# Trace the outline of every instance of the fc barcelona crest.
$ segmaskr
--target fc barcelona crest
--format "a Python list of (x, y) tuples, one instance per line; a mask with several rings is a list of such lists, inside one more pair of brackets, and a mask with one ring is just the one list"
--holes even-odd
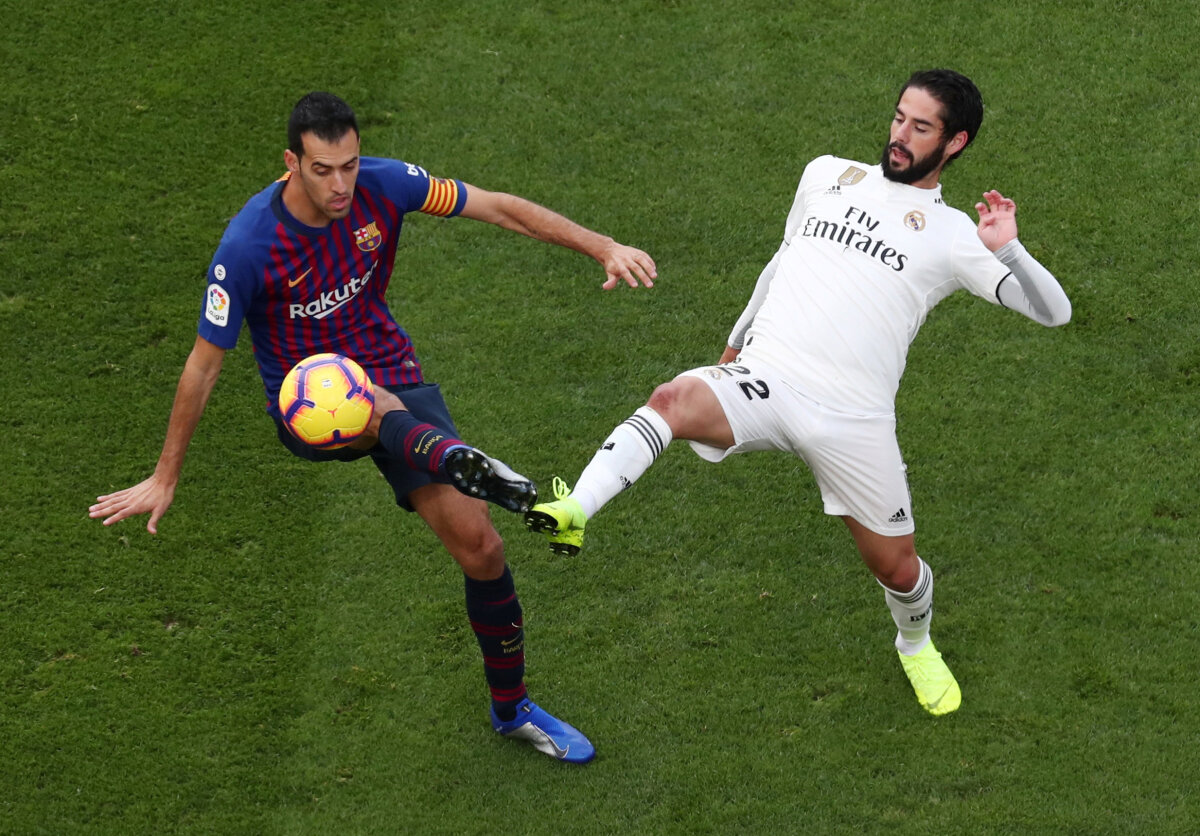
[(354, 235), (356, 244), (361, 251), (366, 252), (371, 252), (377, 249), (380, 245), (382, 241), (382, 235), (375, 222), (371, 222), (366, 226), (355, 230)]

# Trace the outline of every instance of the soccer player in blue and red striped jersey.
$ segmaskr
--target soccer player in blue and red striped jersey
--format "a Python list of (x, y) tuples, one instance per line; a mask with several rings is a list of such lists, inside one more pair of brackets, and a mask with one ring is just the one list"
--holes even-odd
[[(404, 217), (411, 212), (484, 221), (589, 255), (603, 266), (607, 278), (602, 287), (653, 285), (656, 264), (645, 252), (616, 242), (522, 198), (430, 176), (423, 168), (401, 161), (360, 156), (360, 135), (352, 108), (334, 95), (316, 92), (303, 97), (294, 108), (288, 124), (287, 174), (249, 200), (228, 226), (210, 266), (197, 338), (179, 381), (163, 448), (153, 475), (133, 487), (98, 498), (88, 513), (108, 525), (148, 512), (151, 534), (172, 502), (186, 451), (220, 372), (225, 352), (234, 347), (245, 322), (280, 440), (294, 454), (313, 461), (348, 460), (369, 456), (387, 479), (401, 508), (416, 512), (429, 524), (464, 572), (467, 613), (483, 655), (494, 729), (503, 735), (527, 741), (546, 754), (568, 762), (588, 762), (595, 752), (587, 737), (531, 702), (525, 690), (522, 613), (500, 539), (481, 497), (514, 511), (525, 511), (537, 497), (532, 482), (461, 441), (437, 386), (425, 381), (409, 335), (396, 322), (385, 299)], [(283, 427), (276, 400), (286, 371), (306, 356), (326, 352), (348, 355), (369, 373), (377, 406), (366, 433), (349, 447), (322, 451), (303, 444)]]

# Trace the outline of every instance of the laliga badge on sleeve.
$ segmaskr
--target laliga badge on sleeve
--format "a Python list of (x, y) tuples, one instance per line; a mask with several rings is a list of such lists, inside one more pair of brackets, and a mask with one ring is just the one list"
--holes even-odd
[(210, 284), (206, 293), (205, 316), (208, 321), (216, 326), (223, 327), (228, 324), (230, 301), (229, 294), (220, 286), (216, 284)]

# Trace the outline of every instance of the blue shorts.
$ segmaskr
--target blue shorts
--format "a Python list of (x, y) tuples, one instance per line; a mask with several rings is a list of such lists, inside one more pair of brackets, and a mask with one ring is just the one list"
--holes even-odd
[[(376, 466), (392, 487), (397, 505), (408, 511), (414, 510), (407, 498), (413, 491), (430, 483), (443, 481), (429, 472), (411, 469), (403, 459), (392, 457), (379, 443), (367, 450), (346, 448), (322, 449), (311, 447), (293, 436), (286, 428), (280, 418), (276, 417), (277, 434), (284, 446), (296, 456), (311, 461), (353, 461), (369, 455)], [(457, 438), (458, 433), (438, 385), (425, 383), (388, 386), (383, 387), (398, 396), (413, 416), (448, 431)]]

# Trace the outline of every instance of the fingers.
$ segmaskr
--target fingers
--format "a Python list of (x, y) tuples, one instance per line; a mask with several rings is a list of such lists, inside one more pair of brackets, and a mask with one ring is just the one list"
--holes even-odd
[(89, 518), (101, 518), (104, 526), (111, 526), (127, 518), (146, 513), (151, 515), (146, 529), (153, 534), (157, 534), (157, 524), (170, 506), (173, 498), (173, 487), (162, 488), (152, 478), (138, 485), (110, 494), (97, 497), (97, 502), (89, 507)]
[(103, 519), (102, 524), (107, 527), (117, 523), (133, 515), (134, 511), (129, 508), (123, 508), (107, 516)]
[(657, 271), (655, 262), (648, 254), (640, 250), (635, 250), (634, 261), (634, 270), (644, 286), (649, 287), (653, 287), (655, 278), (657, 277)]
[(618, 246), (605, 264), (607, 280), (602, 286), (607, 290), (614, 288), (620, 280), (636, 289), (640, 284), (649, 287), (653, 287), (657, 272), (655, 263), (649, 255), (642, 251), (632, 247)]
[(104, 524), (109, 525), (123, 519), (131, 514), (131, 503), (124, 501), (120, 495), (112, 495), (104, 497), (100, 497), (98, 502), (89, 507), (89, 518), (103, 518)]
[(619, 281), (623, 281), (632, 288), (639, 288), (639, 282), (646, 287), (654, 287), (653, 279), (639, 266), (635, 265), (623, 270), (607, 271), (608, 280), (602, 285), (606, 289), (611, 289), (616, 286)]
[(1016, 207), (1015, 201), (1005, 197), (1001, 193), (996, 190), (989, 190), (982, 195), (986, 203), (982, 202), (976, 203), (975, 207), (978, 213), (982, 216), (990, 212), (1011, 212), (1015, 213)]
[(127, 491), (123, 491), (115, 494), (105, 495), (97, 497), (97, 501), (89, 507), (89, 517), (94, 518), (102, 517), (110, 515), (114, 509), (119, 508), (123, 495)]
[(151, 515), (147, 525), (147, 530), (152, 534), (157, 534), (157, 522), (164, 514), (167, 508), (158, 506), (142, 507), (131, 502), (118, 505), (111, 503), (93, 505), (89, 510), (89, 518), (102, 518), (102, 524), (107, 527), (133, 516), (149, 511)]
[[(639, 285), (638, 281), (633, 272), (629, 270), (607, 273), (608, 278), (601, 286), (606, 290), (610, 290), (617, 286), (620, 281), (624, 281), (624, 283), (633, 288), (637, 288)], [(642, 278), (643, 283), (648, 287), (653, 287), (653, 282), (643, 274), (639, 274)]]
[(102, 518), (102, 525), (109, 526), (118, 522), (133, 514), (133, 511), (127, 506), (118, 506), (110, 504), (92, 506), (89, 510), (89, 517), (94, 519), (98, 518)]

